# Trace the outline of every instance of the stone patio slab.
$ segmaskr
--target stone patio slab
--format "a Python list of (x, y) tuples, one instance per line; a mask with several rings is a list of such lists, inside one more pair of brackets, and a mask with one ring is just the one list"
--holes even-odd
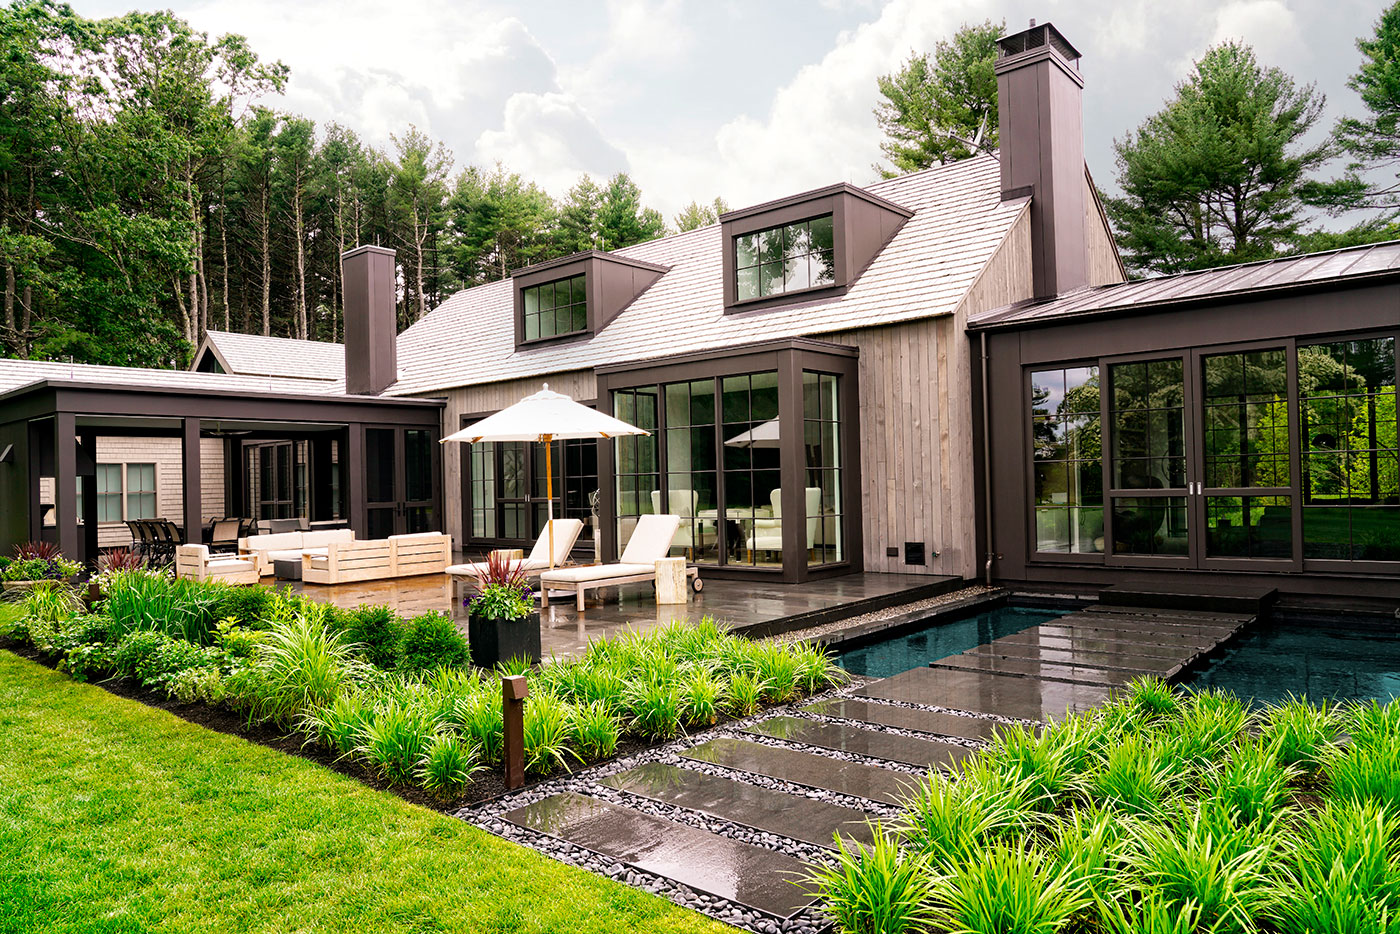
[(1220, 641), (1212, 637), (1188, 634), (1144, 632), (1111, 628), (1099, 628), (1087, 622), (1075, 621), (1066, 617), (1039, 628), (1044, 634), (1065, 637), (1096, 638), (1109, 638), (1123, 643), (1187, 648), (1199, 650), (1210, 648)]
[(1148, 675), (1168, 679), (1176, 675), (1183, 667), (1182, 662), (1171, 658), (1164, 658), (1120, 651), (1091, 651), (1078, 648), (1060, 648), (1028, 643), (1006, 643), (998, 641), (971, 649), (962, 654), (983, 657), (1027, 659), (1045, 664), (1066, 665), (1081, 664), (1097, 668), (1126, 671), (1133, 676)]
[(908, 730), (981, 741), (989, 740), (999, 724), (995, 721), (969, 716), (901, 707), (853, 698), (838, 698), (809, 705), (805, 710), (824, 716), (878, 724)]
[(1216, 639), (1226, 638), (1238, 630), (1240, 624), (1206, 624), (1160, 617), (1152, 618), (1133, 613), (1098, 613), (1081, 612), (1058, 618), (1053, 622), (1063, 625), (1090, 625), (1096, 628), (1111, 629), (1116, 631), (1158, 634), (1175, 634)]
[(917, 776), (861, 763), (843, 761), (816, 754), (726, 737), (720, 737), (681, 753), (685, 758), (787, 781), (806, 787), (829, 790), (888, 804), (897, 804), (919, 780)]
[(1109, 686), (1114, 687), (1126, 684), (1136, 675), (1132, 672), (1081, 665), (1058, 664), (1032, 659), (993, 655), (959, 654), (931, 662), (930, 668), (983, 672), (1026, 678)]
[(702, 892), (725, 898), (785, 920), (815, 901), (790, 882), (804, 872), (804, 864), (795, 858), (695, 828), (574, 793), (561, 793), (503, 815), (512, 823), (561, 839), (632, 866), (668, 878)]
[(859, 810), (671, 765), (652, 762), (603, 779), (602, 784), (654, 800), (831, 849), (835, 835), (865, 843), (871, 842), (872, 832), (865, 812)]
[(1176, 660), (1199, 651), (1196, 647), (1182, 644), (1172, 645), (1125, 641), (1111, 638), (1111, 633), (1098, 633), (1091, 631), (1078, 634), (1046, 633), (1040, 626), (1002, 637), (987, 644), (992, 647), (1009, 646), (1039, 646), (1052, 649), (1109, 653), (1133, 653), (1145, 658)]
[(936, 741), (919, 739), (857, 727), (793, 717), (781, 716), (771, 718), (746, 729), (746, 732), (924, 767), (948, 768), (962, 761), (972, 752), (967, 747)]
[(1093, 708), (1109, 700), (1110, 689), (1105, 686), (1041, 680), (980, 672), (922, 667), (864, 686), (853, 693), (859, 695), (1027, 720), (1042, 721)]

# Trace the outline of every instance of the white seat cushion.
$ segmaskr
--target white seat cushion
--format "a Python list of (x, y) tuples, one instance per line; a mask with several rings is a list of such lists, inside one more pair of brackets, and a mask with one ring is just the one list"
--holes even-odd
[[(275, 550), (266, 552), (266, 557), (268, 561), (287, 560), (300, 560), (303, 554), (301, 548), (296, 549), (280, 550)], [(321, 549), (321, 554), (325, 553), (325, 549)]]
[(541, 576), (541, 586), (551, 583), (572, 583), (589, 582), (617, 577), (625, 577), (643, 575), (655, 575), (655, 564), (619, 563), (613, 564), (556, 569), (544, 572)]
[(339, 542), (349, 542), (354, 540), (354, 532), (349, 529), (339, 529), (337, 530), (321, 530), (302, 533), (301, 546), (308, 549), (321, 548), (324, 552), (324, 546)]
[(625, 549), (619, 559), (622, 564), (652, 563), (667, 556), (680, 523), (680, 517), (675, 515), (644, 515), (639, 518)]
[(206, 563), (206, 567), (211, 570), (244, 570), (249, 571), (253, 570), (255, 566), (253, 562), (239, 559), (223, 558), (218, 559), (211, 559)]

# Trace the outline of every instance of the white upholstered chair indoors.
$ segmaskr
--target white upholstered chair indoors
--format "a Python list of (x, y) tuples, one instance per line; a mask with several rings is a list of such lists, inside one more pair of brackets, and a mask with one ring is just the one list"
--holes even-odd
[[(680, 517), (675, 515), (644, 515), (639, 518), (631, 537), (617, 563), (558, 569), (541, 573), (541, 606), (549, 606), (548, 593), (551, 589), (575, 592), (577, 610), (585, 609), (586, 591), (636, 582), (655, 581), (656, 562), (667, 556), (680, 522)], [(697, 568), (686, 569), (698, 591), (699, 585)]]
[[(692, 527), (695, 522), (694, 517), (698, 508), (699, 491), (673, 490), (668, 492), (669, 509), (665, 512), (680, 517), (680, 524), (670, 546), (687, 549), (687, 557), (691, 557), (695, 544)], [(652, 490), (651, 497), (654, 514), (664, 514), (660, 504), (661, 491)]]
[[(747, 539), (747, 546), (750, 551), (760, 551), (781, 552), (783, 547), (782, 536), (782, 525), (781, 489), (775, 489), (769, 494), (773, 519), (754, 519), (752, 535)], [(805, 516), (807, 535), (807, 542), (806, 546), (809, 551), (815, 547), (820, 523), (821, 489), (809, 487), (805, 489)]]

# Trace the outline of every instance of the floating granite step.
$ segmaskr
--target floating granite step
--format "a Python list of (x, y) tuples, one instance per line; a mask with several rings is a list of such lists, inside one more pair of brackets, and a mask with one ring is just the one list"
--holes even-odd
[(1143, 675), (1168, 679), (1178, 674), (1184, 664), (1179, 659), (1150, 656), (1128, 651), (1091, 651), (1079, 648), (1062, 648), (1026, 643), (1009, 643), (998, 641), (969, 650), (963, 654), (981, 657), (1026, 659), (1045, 664), (1062, 665), (1084, 665), (1102, 669), (1124, 671), (1131, 677)]
[(685, 758), (787, 781), (807, 787), (834, 791), (861, 798), (897, 805), (918, 782), (917, 776), (862, 763), (850, 762), (812, 753), (725, 737), (720, 737), (681, 753)]
[(1148, 619), (1196, 625), (1213, 625), (1228, 627), (1259, 619), (1259, 614), (1252, 612), (1216, 612), (1196, 610), (1144, 607), (1136, 607), (1108, 604), (1091, 604), (1077, 611), (1079, 613), (1120, 616), (1142, 619)]
[(815, 901), (790, 881), (804, 871), (804, 864), (793, 857), (576, 793), (561, 793), (503, 815), (507, 821), (565, 841), (711, 895), (722, 897), (785, 920)]
[(1126, 633), (1148, 634), (1156, 636), (1174, 635), (1217, 641), (1232, 635), (1240, 628), (1238, 623), (1227, 625), (1196, 623), (1131, 615), (1082, 612), (1055, 619), (1052, 624), (1064, 626), (1090, 627)]
[(1038, 626), (999, 638), (987, 644), (992, 647), (1009, 646), (1035, 646), (1070, 651), (1083, 651), (1107, 653), (1131, 653), (1161, 660), (1176, 660), (1188, 653), (1200, 651), (1200, 647), (1179, 643), (1170, 646), (1153, 642), (1127, 641), (1114, 638), (1112, 633), (1101, 632), (1092, 630), (1066, 633), (1062, 630), (1048, 630), (1044, 627)]
[(858, 695), (1026, 720), (1042, 721), (1093, 708), (1109, 700), (1111, 689), (1105, 686), (1057, 681), (1049, 681), (980, 672), (922, 667), (866, 685), (853, 693)]
[(968, 747), (936, 741), (919, 739), (857, 727), (794, 717), (781, 716), (771, 718), (748, 728), (745, 732), (918, 766), (946, 768), (955, 765), (970, 754)]
[(907, 730), (978, 741), (988, 741), (999, 723), (993, 720), (944, 712), (921, 710), (853, 698), (837, 698), (809, 705), (805, 709), (815, 714), (841, 719), (866, 722)]
[(833, 847), (835, 834), (864, 843), (870, 842), (872, 834), (866, 813), (859, 810), (663, 763), (651, 762), (604, 779), (603, 784), (654, 800), (823, 847)]
[(1193, 584), (1189, 591), (1172, 591), (1160, 587), (1120, 584), (1105, 588), (1099, 595), (1100, 604), (1224, 612), (1265, 613), (1277, 597), (1276, 588), (1254, 586), (1213, 584)]
[(964, 671), (984, 672), (1024, 678), (1108, 686), (1112, 687), (1124, 685), (1135, 677), (1134, 673), (1120, 670), (1069, 664), (1054, 664), (1032, 659), (992, 655), (960, 654), (943, 658), (930, 663), (930, 668)]
[(1067, 617), (1039, 627), (1044, 634), (1068, 637), (1103, 638), (1110, 637), (1116, 641), (1146, 645), (1175, 646), (1198, 649), (1209, 648), (1221, 641), (1213, 636), (1171, 632), (1156, 632), (1122, 629), (1108, 626), (1096, 627), (1090, 621), (1076, 620)]

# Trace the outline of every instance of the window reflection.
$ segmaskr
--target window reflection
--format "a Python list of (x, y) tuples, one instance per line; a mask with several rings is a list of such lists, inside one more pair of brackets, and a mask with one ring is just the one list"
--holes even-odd
[(1031, 394), (1036, 550), (1045, 553), (1099, 553), (1103, 551), (1103, 500), (1101, 452), (1099, 368), (1091, 366), (1036, 371), (1031, 374)]
[(834, 282), (833, 243), (834, 237), (832, 215), (827, 215), (738, 236), (734, 240), (736, 276), (736, 299), (740, 301), (829, 285)]

